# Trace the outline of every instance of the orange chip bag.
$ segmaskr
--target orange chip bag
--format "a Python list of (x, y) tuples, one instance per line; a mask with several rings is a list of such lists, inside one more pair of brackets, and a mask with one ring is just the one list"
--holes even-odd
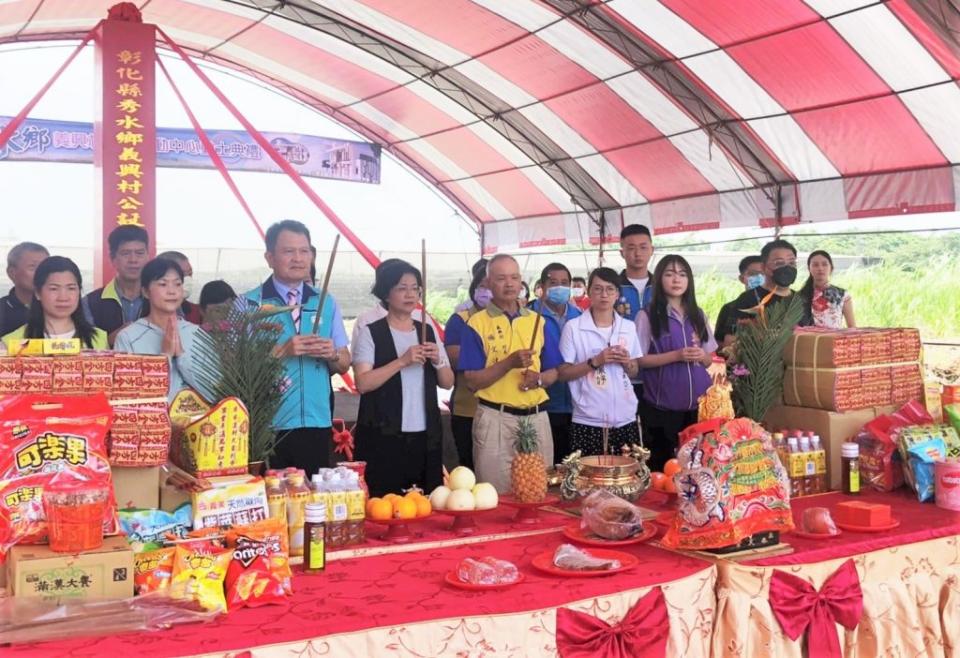
[(171, 547), (134, 554), (134, 581), (136, 593), (140, 595), (165, 589), (170, 585), (174, 566), (175, 548)]
[(173, 575), (170, 586), (170, 596), (175, 599), (183, 599), (195, 601), (206, 610), (213, 611), (226, 612), (226, 601), (224, 597), (224, 581), (232, 556), (230, 550), (222, 550), (207, 541), (186, 542), (177, 546), (175, 551)]
[(279, 579), (288, 594), (292, 593), (291, 579), (292, 573), (289, 564), (288, 535), (285, 523), (281, 519), (269, 518), (246, 526), (236, 527), (227, 532), (227, 545), (233, 550), (233, 561), (241, 568), (248, 568), (257, 557), (265, 557), (271, 573)]

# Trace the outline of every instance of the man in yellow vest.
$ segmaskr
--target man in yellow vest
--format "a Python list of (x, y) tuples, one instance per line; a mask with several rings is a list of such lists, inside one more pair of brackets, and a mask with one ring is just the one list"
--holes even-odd
[(545, 389), (557, 380), (556, 367), (563, 362), (559, 349), (559, 337), (542, 322), (538, 324), (534, 312), (519, 305), (518, 298), (522, 282), (519, 265), (512, 256), (501, 254), (493, 257), (487, 265), (487, 284), (492, 293), (492, 301), (487, 307), (471, 316), (463, 332), (459, 361), (467, 386), (476, 394), (478, 405), (473, 424), (473, 457), (478, 480), (492, 483), (500, 493), (510, 492), (510, 465), (515, 453), (514, 442), (520, 418), (529, 417), (538, 435), (540, 452), (547, 467), (553, 465), (553, 444), (549, 420), (544, 404), (549, 399)]

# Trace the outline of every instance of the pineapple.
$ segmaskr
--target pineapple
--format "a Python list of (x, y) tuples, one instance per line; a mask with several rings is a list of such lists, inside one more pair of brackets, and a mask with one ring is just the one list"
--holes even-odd
[(511, 463), (511, 481), (513, 494), (520, 502), (540, 502), (545, 499), (548, 485), (545, 465), (539, 450), (539, 442), (536, 430), (529, 417), (520, 417), (514, 444), (516, 453)]

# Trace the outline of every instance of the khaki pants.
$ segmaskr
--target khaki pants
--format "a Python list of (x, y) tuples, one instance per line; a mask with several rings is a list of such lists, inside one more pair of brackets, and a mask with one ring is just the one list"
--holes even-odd
[[(473, 428), (473, 455), (477, 482), (490, 482), (500, 494), (511, 492), (511, 463), (515, 453), (514, 444), (518, 425), (521, 417), (481, 405), (479, 405), (474, 417)], [(550, 469), (553, 465), (553, 443), (548, 414), (544, 411), (527, 417), (533, 424), (538, 436), (540, 452), (544, 460), (544, 466)]]

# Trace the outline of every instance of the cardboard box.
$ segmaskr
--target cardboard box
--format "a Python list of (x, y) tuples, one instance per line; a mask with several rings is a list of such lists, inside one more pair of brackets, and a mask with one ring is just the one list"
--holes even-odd
[(75, 598), (128, 598), (134, 595), (134, 556), (124, 537), (106, 537), (102, 547), (94, 551), (77, 554), (54, 553), (48, 546), (17, 545), (11, 548), (8, 558), (8, 591), (12, 596), (53, 598), (61, 596)]
[(116, 466), (111, 469), (117, 503), (120, 509), (131, 507), (153, 509), (160, 508), (160, 467), (124, 467)]
[(892, 406), (877, 407), (842, 413), (803, 407), (780, 405), (770, 409), (764, 419), (764, 424), (774, 432), (782, 429), (812, 431), (821, 437), (821, 443), (826, 453), (828, 479), (831, 489), (839, 490), (841, 485), (840, 452), (840, 445), (852, 439), (867, 422), (882, 414), (892, 413), (897, 408)]
[(262, 478), (245, 475), (206, 478), (213, 488), (191, 494), (194, 529), (234, 525), (246, 525), (269, 518), (269, 513), (264, 482)]

